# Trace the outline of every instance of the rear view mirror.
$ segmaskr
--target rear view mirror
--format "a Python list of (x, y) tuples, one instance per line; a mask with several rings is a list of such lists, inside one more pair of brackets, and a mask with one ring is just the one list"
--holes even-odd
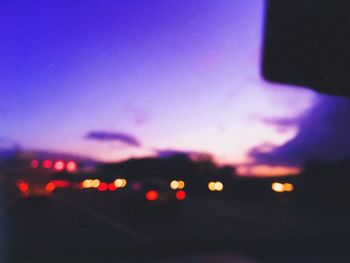
[(265, 79), (274, 82), (304, 86), (306, 86), (320, 92), (346, 96), (350, 96), (350, 1), (334, 0), (267, 0), (262, 72)]

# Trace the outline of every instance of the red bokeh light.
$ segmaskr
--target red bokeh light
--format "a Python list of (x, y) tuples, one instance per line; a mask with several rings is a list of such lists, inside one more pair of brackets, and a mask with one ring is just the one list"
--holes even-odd
[(37, 168), (39, 166), (39, 162), (36, 160), (32, 160), (30, 164), (31, 168)]
[(146, 195), (146, 199), (150, 201), (153, 201), (157, 199), (158, 197), (158, 192), (154, 190), (151, 190), (147, 192)]
[(60, 171), (64, 169), (64, 162), (62, 161), (57, 161), (54, 165), (54, 169), (58, 171)]
[(52, 168), (52, 161), (50, 160), (44, 160), (42, 163), (42, 167), (47, 169)]
[(104, 182), (101, 182), (98, 188), (99, 191), (106, 191), (108, 188), (108, 184)]
[(108, 188), (110, 191), (114, 191), (118, 189), (117, 188), (114, 183), (113, 181), (112, 184), (111, 182), (108, 186)]
[(176, 192), (176, 198), (179, 200), (184, 200), (186, 197), (186, 192), (182, 190), (180, 190)]
[(72, 172), (76, 171), (77, 170), (77, 166), (76, 162), (72, 161), (69, 161), (66, 166), (67, 171)]
[(68, 188), (70, 186), (70, 182), (65, 180), (54, 180), (52, 181), (56, 187), (61, 188)]
[(49, 192), (51, 192), (55, 190), (55, 184), (52, 182), (48, 182), (50, 183), (46, 184), (46, 188), (45, 189)]
[(18, 184), (18, 187), (21, 192), (27, 192), (29, 189), (29, 187), (27, 183), (23, 182), (22, 182)]

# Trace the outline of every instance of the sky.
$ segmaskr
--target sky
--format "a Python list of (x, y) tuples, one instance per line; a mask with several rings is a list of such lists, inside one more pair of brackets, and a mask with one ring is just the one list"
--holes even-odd
[(240, 174), (273, 175), (298, 172), (303, 160), (296, 160), (282, 150), (284, 158), (273, 158), (281, 148), (302, 136), (301, 128), (308, 129), (307, 124), (316, 117), (311, 114), (316, 107), (329, 109), (330, 105), (349, 104), (336, 98), (318, 95), (308, 89), (268, 83), (262, 79), (260, 72), (264, 14), (264, 0), (243, 1), (205, 0), (150, 0), (91, 0), (33, 1), (16, 0), (3, 2), (0, 15), (0, 147), (15, 142), (25, 149), (40, 149), (73, 153), (104, 161), (118, 161), (133, 157), (153, 156), (164, 150), (211, 153), (218, 164), (232, 164), (240, 166)]

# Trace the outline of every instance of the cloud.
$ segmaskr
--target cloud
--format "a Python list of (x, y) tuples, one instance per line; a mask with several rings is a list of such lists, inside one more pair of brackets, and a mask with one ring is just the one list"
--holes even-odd
[(98, 131), (97, 131), (90, 131), (85, 137), (86, 139), (100, 141), (117, 142), (121, 142), (128, 145), (137, 147), (141, 146), (141, 143), (134, 137), (128, 134), (123, 133), (119, 132)]
[(262, 119), (262, 122), (266, 124), (275, 126), (280, 127), (294, 127), (298, 125), (300, 120), (299, 118), (266, 118)]
[(279, 147), (273, 148), (269, 151), (261, 150), (265, 147), (255, 147), (249, 152), (249, 156), (253, 158), (257, 164), (300, 166), (307, 161), (311, 160), (330, 161), (336, 161), (342, 159), (350, 159), (350, 100), (345, 98), (326, 96), (319, 95), (319, 100), (315, 107), (296, 121), (296, 123), (292, 120), (265, 120), (265, 122), (274, 125), (299, 125), (299, 133), (291, 140)]

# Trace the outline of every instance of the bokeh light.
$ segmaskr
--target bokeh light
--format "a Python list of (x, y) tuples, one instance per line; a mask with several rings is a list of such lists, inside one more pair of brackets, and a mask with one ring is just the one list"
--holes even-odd
[(174, 180), (172, 182), (171, 180), (170, 187), (171, 189), (176, 190), (177, 189), (179, 184), (178, 181)]
[(72, 172), (76, 171), (77, 170), (77, 166), (76, 162), (72, 161), (69, 161), (66, 166), (67, 171)]
[(46, 191), (51, 192), (55, 190), (55, 184), (52, 182), (48, 182), (50, 183), (46, 184), (46, 188), (45, 186)]
[(149, 190), (146, 194), (146, 199), (150, 201), (153, 201), (157, 199), (158, 197), (158, 192), (154, 190)]
[(100, 184), (100, 180), (99, 179), (96, 179), (92, 180), (92, 187), (94, 188), (98, 188)]
[(64, 169), (64, 162), (62, 161), (57, 161), (56, 163), (55, 161), (54, 168), (55, 170), (60, 171)]
[(272, 190), (276, 192), (280, 192), (279, 193), (284, 191), (284, 187), (282, 183), (276, 182), (274, 182), (271, 186)]
[(184, 200), (186, 197), (186, 192), (182, 190), (180, 190), (176, 192), (176, 198), (179, 200)]
[(283, 184), (284, 190), (285, 191), (290, 192), (294, 190), (294, 188), (293, 184), (289, 183), (285, 183)]
[(178, 182), (178, 189), (184, 189), (185, 185), (185, 182), (181, 180), (179, 181)]
[(208, 189), (211, 191), (215, 191), (216, 190), (215, 185), (215, 183), (213, 182), (209, 182), (208, 185)]

